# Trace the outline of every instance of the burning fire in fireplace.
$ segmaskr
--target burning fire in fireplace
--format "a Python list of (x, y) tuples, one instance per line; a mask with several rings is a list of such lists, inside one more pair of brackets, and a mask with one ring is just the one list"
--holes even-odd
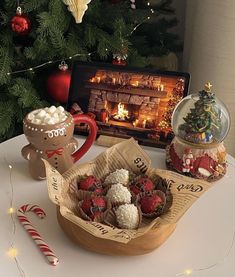
[(121, 101), (118, 105), (118, 109), (117, 114), (116, 112), (113, 116), (113, 119), (121, 121), (125, 121), (129, 119), (128, 113), (129, 114), (128, 110), (126, 110), (124, 104), (121, 103)]

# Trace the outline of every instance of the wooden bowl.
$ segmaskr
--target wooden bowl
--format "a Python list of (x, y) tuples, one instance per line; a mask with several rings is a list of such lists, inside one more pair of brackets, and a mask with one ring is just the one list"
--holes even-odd
[(150, 252), (159, 247), (171, 234), (174, 230), (177, 224), (162, 225), (160, 228), (152, 229), (145, 234), (140, 237), (133, 239), (126, 244), (106, 239), (99, 238), (92, 235), (70, 221), (63, 217), (60, 213), (59, 208), (57, 208), (57, 218), (60, 225), (63, 230), (69, 238), (77, 244), (86, 249), (96, 252), (108, 255), (124, 255), (128, 256), (137, 255), (142, 255)]

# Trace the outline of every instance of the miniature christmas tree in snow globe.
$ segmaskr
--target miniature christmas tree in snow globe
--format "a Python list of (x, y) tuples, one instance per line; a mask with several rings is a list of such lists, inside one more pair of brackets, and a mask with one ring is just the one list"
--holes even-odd
[(194, 104), (194, 108), (191, 108), (187, 115), (182, 119), (186, 122), (179, 126), (179, 131), (178, 129), (179, 136), (190, 142), (197, 143), (208, 143), (217, 142), (220, 136), (221, 126), (221, 119), (222, 115), (220, 106), (218, 106), (218, 100), (216, 100), (215, 95), (211, 90), (212, 85), (209, 83), (205, 85), (205, 89), (199, 92), (197, 97), (193, 96), (191, 97), (197, 101)]
[(229, 130), (230, 122), (229, 112), (223, 103), (217, 98), (212, 90), (212, 85), (208, 82), (203, 90), (185, 97), (176, 107), (173, 113), (172, 120), (172, 124), (173, 130), (176, 136), (167, 150), (167, 165), (171, 168), (187, 175), (212, 181), (216, 180), (224, 175), (226, 171), (226, 161), (225, 159), (226, 153), (223, 142)]

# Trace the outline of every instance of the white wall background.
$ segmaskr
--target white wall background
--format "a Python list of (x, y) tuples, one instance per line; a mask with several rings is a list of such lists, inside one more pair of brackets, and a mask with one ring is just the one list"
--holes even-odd
[(185, 41), (183, 63), (183, 69), (191, 73), (191, 91), (195, 92), (202, 89), (204, 83), (209, 80), (214, 86), (214, 90), (216, 94), (226, 105), (230, 111), (232, 122), (229, 134), (225, 141), (228, 152), (235, 157), (235, 122), (233, 119), (235, 116), (235, 33), (235, 0), (187, 0), (186, 5), (185, 32)]

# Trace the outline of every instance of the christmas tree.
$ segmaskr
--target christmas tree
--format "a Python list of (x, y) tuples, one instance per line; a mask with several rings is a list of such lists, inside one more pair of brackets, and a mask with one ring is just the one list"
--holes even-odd
[[(151, 63), (148, 59), (149, 52), (153, 55), (161, 55), (172, 51), (176, 52), (180, 49), (177, 38), (168, 31), (177, 23), (175, 18), (166, 19), (164, 15), (173, 15), (174, 11), (171, 7), (172, 0), (162, 0), (153, 7), (149, 2), (137, 3), (133, 0), (94, 0), (90, 1), (46, 0), (24, 0), (20, 1), (4, 0), (0, 4), (0, 43), (0, 141), (22, 132), (22, 121), (26, 113), (34, 109), (48, 105), (54, 101), (48, 96), (46, 84), (51, 72), (57, 68), (59, 63), (64, 60), (70, 65), (73, 60), (100, 61), (112, 62), (113, 57), (127, 59), (128, 64), (136, 66), (147, 66)], [(154, 40), (147, 36), (154, 31)], [(143, 35), (147, 25), (149, 32)], [(159, 26), (156, 30), (154, 26)]]
[[(182, 51), (182, 45), (177, 34), (171, 32), (172, 27), (174, 27), (178, 24), (178, 20), (175, 16), (175, 12), (171, 5), (173, 1), (169, 0), (167, 1), (161, 1), (157, 4), (152, 4), (150, 9), (154, 11), (155, 19), (157, 16), (158, 20), (148, 20), (141, 24), (135, 34), (131, 40), (140, 54), (144, 56), (160, 56), (165, 55), (170, 53), (168, 52), (175, 52)], [(144, 1), (139, 1), (137, 6), (143, 9), (145, 8), (146, 2)], [(148, 1), (147, 5), (151, 3)]]
[(197, 143), (212, 143), (219, 132), (221, 128), (221, 112), (216, 103), (215, 94), (211, 90), (211, 85), (212, 84), (208, 83), (205, 85), (205, 89), (199, 92), (199, 98), (194, 104), (194, 108), (191, 108), (189, 113), (182, 119), (186, 122), (179, 126), (180, 136), (185, 138), (186, 140)]

